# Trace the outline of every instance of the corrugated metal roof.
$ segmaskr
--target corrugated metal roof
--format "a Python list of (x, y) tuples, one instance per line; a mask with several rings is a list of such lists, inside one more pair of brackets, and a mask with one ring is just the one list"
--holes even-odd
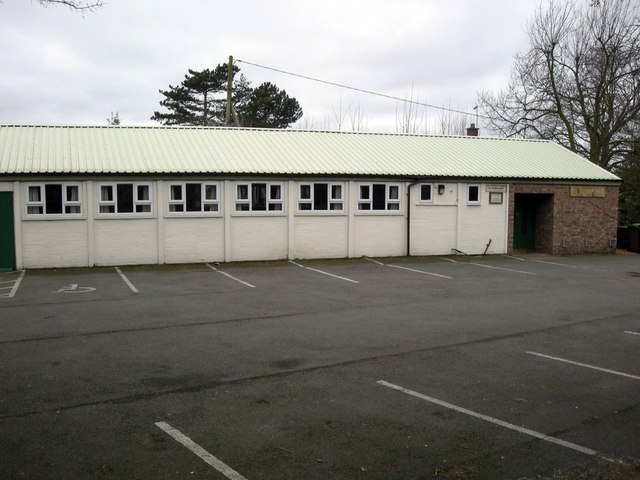
[(616, 181), (617, 177), (587, 160), (552, 142), (482, 137), (457, 137), (391, 134), (350, 133), (292, 130), (183, 127), (62, 126), (0, 125), (0, 175), (68, 174), (228, 174), (293, 175), (340, 175), (519, 179), (583, 180)]

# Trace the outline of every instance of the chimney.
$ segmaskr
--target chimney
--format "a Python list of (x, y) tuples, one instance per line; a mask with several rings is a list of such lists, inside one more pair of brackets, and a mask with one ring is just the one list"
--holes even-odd
[(479, 129), (477, 128), (475, 123), (471, 123), (470, 125), (471, 126), (467, 128), (466, 133), (467, 131), (466, 135), (469, 136), (477, 137), (479, 134)]

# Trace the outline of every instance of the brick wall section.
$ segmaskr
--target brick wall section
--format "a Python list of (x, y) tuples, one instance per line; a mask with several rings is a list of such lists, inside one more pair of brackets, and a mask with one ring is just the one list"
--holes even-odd
[(509, 190), (509, 201), (508, 252), (513, 252), (513, 235), (515, 194), (545, 194), (553, 196), (544, 199), (538, 208), (536, 222), (536, 251), (556, 255), (590, 253), (615, 253), (615, 243), (612, 247), (610, 241), (615, 241), (618, 217), (618, 186), (605, 186), (605, 198), (583, 198), (570, 196), (570, 185), (520, 184), (511, 184)]

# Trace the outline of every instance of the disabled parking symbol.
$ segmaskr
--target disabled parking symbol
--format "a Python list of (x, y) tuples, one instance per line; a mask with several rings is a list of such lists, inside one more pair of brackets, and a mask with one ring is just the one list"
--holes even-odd
[(91, 292), (96, 290), (96, 288), (92, 287), (81, 287), (77, 284), (71, 284), (69, 285), (64, 287), (54, 292), (57, 293), (86, 293)]

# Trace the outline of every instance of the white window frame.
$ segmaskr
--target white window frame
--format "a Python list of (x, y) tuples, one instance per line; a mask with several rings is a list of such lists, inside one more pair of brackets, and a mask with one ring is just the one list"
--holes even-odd
[[(297, 205), (297, 213), (304, 215), (318, 215), (316, 214), (332, 215), (343, 214), (345, 211), (344, 207), (345, 199), (344, 193), (346, 186), (344, 182), (321, 182), (302, 182), (298, 183), (297, 194), (298, 194)], [(316, 185), (326, 185), (327, 189), (327, 209), (318, 209), (314, 208), (316, 203), (315, 195)], [(308, 189), (309, 196), (303, 195), (303, 189)], [(339, 195), (335, 195), (334, 189), (339, 189)], [(303, 207), (308, 205), (308, 208)]]
[[(96, 218), (152, 218), (154, 215), (154, 197), (153, 182), (143, 181), (116, 181), (114, 182), (103, 182), (97, 183), (96, 192)], [(123, 211), (125, 212), (118, 211), (118, 185), (131, 185), (133, 190), (132, 193), (132, 212)], [(148, 190), (148, 199), (139, 198), (139, 187), (146, 187)], [(111, 199), (105, 199), (102, 195), (104, 188), (111, 188)], [(114, 208), (112, 212), (101, 211), (110, 207)]]
[[(60, 219), (74, 219), (85, 218), (83, 190), (81, 182), (29, 182), (24, 185), (24, 200), (23, 219), (43, 220)], [(60, 205), (61, 203), (61, 212), (51, 213), (47, 213), (46, 190), (48, 186), (60, 186), (61, 192)], [(76, 189), (77, 199), (69, 198), (69, 189)], [(31, 193), (37, 189), (38, 195), (38, 199), (31, 199)]]
[[(435, 185), (432, 183), (421, 183), (419, 184), (418, 185), (418, 201), (417, 203), (422, 205), (425, 204), (433, 204), (434, 200), (434, 189)], [(427, 186), (430, 187), (430, 194), (428, 199), (423, 199), (422, 196), (422, 190), (423, 186)]]
[[(253, 181), (242, 181), (234, 182), (234, 208), (233, 206), (234, 215), (251, 215), (282, 216), (286, 214), (285, 209), (285, 183), (280, 181), (267, 181), (255, 180)], [(255, 209), (253, 198), (254, 186), (266, 184), (265, 199), (265, 209)], [(273, 195), (275, 189), (279, 189), (279, 198)], [(241, 187), (245, 189), (246, 195), (240, 196)], [(246, 206), (246, 209), (242, 209), (241, 206)]]
[[(468, 184), (467, 187), (467, 204), (470, 205), (481, 205), (481, 188), (480, 184)], [(477, 191), (477, 200), (471, 200), (470, 197), (471, 189), (476, 187)]]
[[(166, 182), (166, 216), (173, 217), (199, 216), (201, 217), (222, 216), (221, 205), (221, 182), (217, 181), (191, 181), (185, 180), (183, 181), (174, 181)], [(200, 210), (187, 211), (187, 185), (199, 184), (201, 189)], [(174, 187), (180, 188), (181, 198), (176, 200), (172, 198)], [(206, 194), (209, 187), (215, 187), (215, 198), (207, 198)]]
[[(399, 183), (373, 182), (362, 182), (357, 184), (358, 195), (357, 193), (357, 214), (364, 214), (373, 215), (388, 214), (397, 215), (402, 214), (402, 185)], [(385, 187), (384, 209), (374, 209), (374, 185), (379, 190), (380, 185)], [(368, 189), (368, 197), (363, 197), (364, 189)], [(395, 197), (391, 194), (395, 191), (396, 193)], [(394, 204), (397, 208), (393, 208)]]

